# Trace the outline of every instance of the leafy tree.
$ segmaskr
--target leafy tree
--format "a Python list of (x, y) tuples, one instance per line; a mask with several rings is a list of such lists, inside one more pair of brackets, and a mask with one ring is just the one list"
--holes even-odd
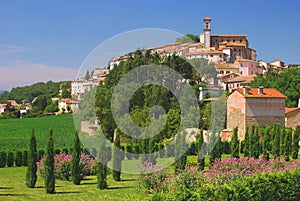
[(216, 77), (218, 73), (216, 70), (215, 65), (214, 63), (208, 63), (210, 62), (206, 59), (202, 58), (196, 58), (190, 60), (191, 65), (194, 67), (193, 70), (193, 79), (197, 81), (197, 83), (206, 82), (207, 82), (211, 79)]
[(176, 42), (191, 43), (196, 43), (200, 42), (199, 36), (197, 35), (190, 34), (186, 34), (186, 35), (180, 38), (178, 38), (177, 37)]
[(86, 81), (87, 80), (91, 78), (91, 76), (89, 70), (87, 70), (85, 76)]
[(114, 143), (113, 152), (113, 177), (115, 181), (119, 181), (121, 180), (121, 176), (122, 160), (121, 153), (122, 155), (120, 148), (120, 132), (121, 132), (118, 128), (117, 131)]
[(297, 107), (298, 100), (300, 96), (300, 84), (299, 80), (300, 74), (300, 68), (290, 68), (280, 73), (279, 73), (272, 71), (268, 71), (268, 72), (264, 74), (260, 74), (251, 82), (250, 86), (256, 88), (260, 86), (263, 86), (267, 88), (275, 88), (287, 96), (286, 103), (286, 107)]
[(46, 193), (52, 194), (55, 193), (55, 184), (54, 165), (54, 148), (53, 135), (53, 131), (54, 130), (50, 129), (49, 134), (48, 144), (47, 147), (45, 159), (45, 187)]
[(75, 134), (73, 146), (73, 150), (71, 164), (72, 180), (75, 185), (79, 185), (81, 181), (82, 177), (81, 178), (80, 161), (80, 156), (81, 152), (80, 145), (80, 141), (77, 130), (75, 133)]
[(231, 140), (231, 156), (235, 158), (239, 158), (239, 147), (238, 132), (238, 127), (235, 127), (233, 131), (233, 136)]
[(34, 129), (32, 129), (32, 133), (30, 141), (29, 151), (28, 156), (28, 164), (26, 176), (26, 186), (30, 188), (32, 188), (35, 186), (37, 179), (37, 164), (36, 166), (37, 158), (37, 150), (36, 139), (34, 131)]
[(197, 143), (198, 145), (198, 158), (199, 170), (204, 170), (205, 164), (205, 156), (204, 151), (202, 147), (204, 142), (203, 133), (203, 129), (201, 129), (199, 134)]

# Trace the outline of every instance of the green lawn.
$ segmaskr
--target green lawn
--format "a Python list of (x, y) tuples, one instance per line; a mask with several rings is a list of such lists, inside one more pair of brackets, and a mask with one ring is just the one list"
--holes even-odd
[(40, 200), (44, 201), (51, 200), (61, 200), (66, 201), (87, 200), (85, 201), (94, 200), (108, 200), (106, 201), (115, 200), (149, 200), (149, 197), (142, 192), (136, 190), (136, 183), (137, 175), (130, 175), (122, 174), (123, 181), (119, 182), (115, 182), (112, 178), (112, 174), (108, 176), (108, 183), (109, 187), (105, 190), (98, 190), (96, 182), (97, 182), (96, 176), (90, 176), (83, 180), (80, 185), (77, 186), (67, 181), (56, 181), (56, 194), (50, 195), (45, 193), (43, 179), (39, 177), (35, 188), (31, 189), (25, 187), (25, 183), (26, 167), (15, 167), (13, 168), (0, 168), (0, 200)]
[(31, 133), (32, 128), (34, 128), (36, 133), (38, 149), (45, 149), (48, 140), (48, 136), (49, 128), (53, 128), (54, 134), (55, 143), (55, 147), (60, 149), (65, 148), (70, 148), (72, 145), (72, 141), (75, 130), (73, 116), (69, 114), (53, 116), (38, 117), (36, 118), (10, 119), (0, 119), (0, 151), (22, 151), (28, 149)]

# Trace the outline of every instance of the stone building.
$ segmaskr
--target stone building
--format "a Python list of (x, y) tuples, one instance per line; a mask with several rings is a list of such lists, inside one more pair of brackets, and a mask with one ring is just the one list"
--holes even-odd
[(226, 140), (230, 140), (235, 127), (238, 127), (238, 134), (239, 140), (244, 140), (244, 137), (246, 129), (248, 126), (250, 133), (252, 125), (257, 125), (262, 127), (276, 123), (283, 125), (285, 124), (285, 102), (286, 96), (275, 89), (262, 87), (258, 88), (253, 88), (246, 87), (242, 88), (238, 88), (230, 93), (227, 99), (227, 129), (223, 133), (222, 138)]
[(298, 126), (300, 126), (300, 107), (296, 108), (285, 108), (285, 125), (286, 127), (295, 128)]

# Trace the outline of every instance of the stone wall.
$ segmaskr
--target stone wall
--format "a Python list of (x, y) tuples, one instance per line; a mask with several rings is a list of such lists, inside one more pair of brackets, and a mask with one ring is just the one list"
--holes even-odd
[(300, 126), (300, 109), (293, 111), (286, 114), (286, 121), (285, 123), (286, 127), (297, 128), (295, 127)]

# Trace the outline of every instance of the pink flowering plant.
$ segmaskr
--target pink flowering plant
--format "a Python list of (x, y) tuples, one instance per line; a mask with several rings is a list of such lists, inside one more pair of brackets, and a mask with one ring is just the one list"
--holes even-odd
[[(54, 168), (55, 178), (57, 179), (70, 181), (71, 179), (71, 164), (72, 154), (61, 153), (59, 154), (54, 155), (54, 162), (55, 160)], [(92, 158), (89, 154), (81, 153), (80, 160), (81, 173), (82, 177), (89, 175), (94, 175), (95, 173), (96, 161), (97, 160)], [(44, 168), (45, 157), (43, 156), (39, 162), (37, 162), (37, 166), (40, 174), (40, 176), (42, 176), (43, 178), (45, 169)]]
[(198, 166), (191, 166), (187, 165), (184, 170), (177, 170), (176, 173), (169, 173), (165, 170), (149, 173), (153, 168), (160, 169), (146, 162), (143, 167), (146, 173), (141, 175), (138, 184), (140, 188), (144, 189), (144, 191), (155, 196), (161, 200), (171, 200), (175, 199), (180, 200), (187, 200), (192, 197), (195, 191), (200, 188), (206, 188), (206, 186), (216, 186), (224, 184), (229, 184), (244, 177), (249, 177), (259, 175), (266, 173), (278, 173), (295, 170), (300, 167), (299, 161), (287, 162), (283, 159), (278, 158), (278, 159), (268, 161), (263, 158), (257, 159), (244, 157), (246, 158), (230, 158), (221, 160), (217, 160), (212, 164), (206, 170), (200, 171)]

